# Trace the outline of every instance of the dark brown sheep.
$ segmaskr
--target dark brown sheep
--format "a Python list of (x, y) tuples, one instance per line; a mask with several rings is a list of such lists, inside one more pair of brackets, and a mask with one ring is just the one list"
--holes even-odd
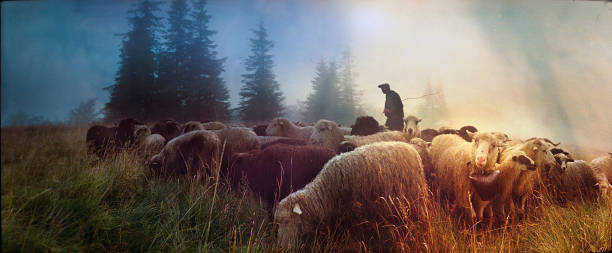
[(253, 127), (253, 131), (259, 136), (266, 136), (266, 131), (267, 125), (257, 125)]
[(440, 134), (439, 133), (438, 130), (433, 129), (429, 128), (427, 129), (421, 130), (421, 139), (427, 142), (431, 142), (433, 139), (435, 137)]
[(259, 141), (260, 139), (261, 145), (261, 149), (264, 149), (272, 145), (279, 144), (297, 145), (300, 146), (307, 145), (307, 143), (306, 142), (302, 140), (285, 137), (273, 136), (258, 136)]
[(251, 190), (259, 196), (267, 203), (270, 208), (278, 201), (286, 197), (291, 193), (300, 189), (312, 181), (328, 160), (336, 155), (333, 151), (323, 147), (317, 146), (300, 146), (281, 144), (277, 144), (262, 150), (254, 150), (247, 153), (236, 154), (233, 159), (231, 172), (229, 178), (232, 185), (237, 186), (244, 177)]
[(355, 123), (351, 126), (351, 135), (357, 135), (364, 136), (374, 134), (378, 132), (383, 131), (384, 128), (380, 126), (379, 122), (374, 119), (373, 117), (369, 116), (361, 116), (356, 119)]
[(151, 133), (154, 134), (159, 134), (163, 136), (165, 138), (166, 142), (168, 142), (172, 139), (180, 135), (181, 135), (182, 129), (182, 125), (178, 122), (173, 119), (166, 119), (155, 123), (151, 129)]
[(128, 119), (124, 119), (119, 122), (118, 126), (112, 127), (108, 127), (100, 125), (94, 125), (87, 130), (86, 141), (89, 151), (101, 158), (103, 158), (116, 152), (123, 147), (135, 141), (136, 126), (145, 124), (129, 117)]

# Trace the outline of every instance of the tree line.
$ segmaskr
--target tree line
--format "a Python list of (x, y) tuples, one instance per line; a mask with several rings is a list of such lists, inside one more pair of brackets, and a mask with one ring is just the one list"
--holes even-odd
[[(284, 97), (273, 71), (274, 63), (271, 51), (274, 45), (262, 21), (253, 31), (253, 36), (250, 40), (250, 54), (244, 62), (245, 72), (242, 76), (242, 87), (240, 91), (240, 102), (238, 108), (230, 109), (228, 89), (222, 77), (224, 69), (225, 58), (219, 56), (216, 50), (217, 46), (212, 37), (217, 32), (210, 28), (211, 15), (207, 12), (205, 0), (171, 0), (165, 20), (159, 17), (160, 3), (148, 0), (143, 0), (134, 4), (128, 18), (129, 31), (124, 34), (120, 51), (120, 60), (114, 84), (106, 88), (111, 96), (104, 108), (105, 119), (111, 121), (126, 117), (131, 117), (147, 120), (157, 120), (171, 117), (180, 120), (229, 120), (234, 116), (246, 122), (267, 121), (275, 117), (283, 116), (284, 107)], [(314, 91), (309, 97), (307, 103), (307, 111), (303, 112), (304, 120), (311, 121), (322, 118), (334, 119), (344, 122), (352, 121), (356, 117), (358, 106), (352, 85), (352, 63), (348, 54), (340, 74), (335, 63), (331, 62), (328, 66), (323, 62), (319, 64), (313, 86)]]

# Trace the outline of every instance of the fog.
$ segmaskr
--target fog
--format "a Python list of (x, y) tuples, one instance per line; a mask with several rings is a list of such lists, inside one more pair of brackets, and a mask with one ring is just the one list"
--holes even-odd
[[(517, 138), (543, 136), (594, 152), (612, 151), (612, 28), (612, 4), (598, 1), (284, 1), (209, 1), (209, 11), (212, 16), (211, 28), (219, 32), (212, 38), (217, 42), (219, 55), (227, 58), (223, 76), (230, 91), (232, 106), (238, 105), (244, 59), (249, 53), (248, 40), (252, 35), (250, 31), (260, 19), (265, 23), (275, 44), (273, 51), (277, 79), (289, 105), (304, 101), (309, 92), (316, 64), (320, 59), (339, 60), (342, 51), (349, 49), (353, 54), (358, 89), (362, 91), (362, 101), (368, 112), (383, 123), (384, 96), (376, 86), (385, 81), (404, 98), (422, 96), (427, 83), (442, 87), (451, 115), (442, 122), (428, 122), (427, 115), (419, 115), (429, 127), (473, 125), (484, 131), (504, 131)], [(126, 12), (130, 7), (130, 1), (94, 2), (84, 4), (65, 2), (34, 2), (2, 3), (2, 120), (8, 114), (20, 111), (62, 120), (80, 101), (97, 96), (100, 108), (109, 97), (103, 88), (112, 84), (118, 61), (120, 39), (115, 34), (127, 31)], [(422, 99), (404, 100), (405, 114), (414, 114)]]

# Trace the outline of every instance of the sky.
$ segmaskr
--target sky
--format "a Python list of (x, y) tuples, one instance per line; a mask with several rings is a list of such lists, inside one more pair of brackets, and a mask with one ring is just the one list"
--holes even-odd
[[(322, 59), (339, 61), (343, 51), (350, 50), (353, 56), (357, 82), (364, 106), (371, 115), (384, 122), (381, 112), (385, 97), (376, 86), (385, 81), (404, 98), (422, 96), (427, 83), (443, 89), (451, 115), (442, 122), (427, 122), (427, 115), (419, 115), (427, 127), (474, 125), (485, 131), (504, 131), (517, 138), (544, 136), (573, 145), (592, 148), (595, 152), (612, 151), (612, 28), (612, 3), (600, 1), (564, 1), (560, 0), (518, 1), (475, 0), (471, 1), (426, 1), (356, 0), (350, 1), (210, 0), (208, 6), (219, 54), (226, 59), (223, 77), (230, 91), (232, 107), (238, 103), (245, 58), (250, 54), (248, 41), (258, 21), (264, 22), (274, 43), (275, 74), (289, 105), (304, 101), (310, 91), (316, 65)], [(12, 113), (19, 112), (44, 116), (52, 120), (64, 120), (72, 109), (87, 98), (97, 98), (99, 108), (108, 100), (108, 92), (103, 88), (112, 85), (118, 65), (121, 34), (127, 31), (127, 11), (132, 7), (132, 1), (123, 0), (95, 1), (44, 1), (2, 2), (2, 120)], [(405, 114), (414, 114), (421, 99), (404, 101)]]

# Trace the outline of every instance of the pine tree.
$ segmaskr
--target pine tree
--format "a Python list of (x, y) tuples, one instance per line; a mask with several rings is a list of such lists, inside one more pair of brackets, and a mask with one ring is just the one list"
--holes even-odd
[(283, 110), (283, 102), (284, 98), (276, 81), (272, 69), (274, 65), (270, 51), (274, 45), (272, 41), (268, 40), (268, 36), (267, 31), (264, 27), (263, 22), (260, 22), (258, 29), (253, 30), (255, 38), (251, 39), (251, 54), (245, 62), (247, 73), (242, 75), (244, 84), (240, 92), (241, 100), (239, 109), (241, 118), (245, 121), (249, 122), (264, 121), (270, 120), (281, 115)]
[(157, 66), (157, 52), (159, 44), (156, 37), (156, 33), (160, 26), (160, 18), (155, 15), (155, 12), (159, 11), (158, 2), (153, 2), (148, 0), (144, 0), (134, 4), (134, 9), (130, 11), (129, 21), (131, 29), (127, 33), (123, 35), (123, 42), (120, 55), (120, 64), (114, 84), (108, 87), (110, 94), (110, 101), (105, 105), (106, 117), (109, 120), (114, 120), (125, 117), (130, 117), (144, 119), (150, 119), (157, 113), (155, 103), (157, 103), (162, 89), (156, 84)]
[(432, 127), (438, 125), (443, 125), (442, 121), (446, 118), (448, 113), (448, 109), (442, 86), (438, 85), (435, 92), (430, 82), (428, 82), (424, 91), (424, 94), (427, 95), (422, 103), (418, 105), (417, 110), (417, 116), (424, 119), (422, 125), (425, 127)]
[(323, 59), (317, 64), (316, 71), (316, 75), (312, 82), (313, 91), (306, 100), (306, 109), (304, 113), (304, 121), (314, 122), (320, 119), (336, 120), (339, 113), (337, 105), (339, 99), (337, 66), (333, 61), (327, 65)]
[(359, 116), (362, 112), (360, 105), (358, 101), (358, 94), (355, 88), (352, 57), (348, 50), (343, 53), (342, 62), (342, 69), (341, 69), (339, 86), (340, 90), (340, 101), (339, 106), (340, 110), (338, 120), (341, 124), (349, 125), (354, 122), (357, 116)]
[(186, 0), (173, 0), (170, 5), (167, 18), (168, 26), (164, 36), (164, 50), (160, 55), (159, 78), (159, 83), (163, 88), (164, 104), (164, 108), (163, 116), (171, 115), (182, 120), (188, 118), (185, 112), (187, 95), (187, 81), (189, 69), (188, 60), (190, 52), (187, 38), (191, 38), (191, 22), (187, 19), (189, 8)]
[(216, 32), (209, 29), (209, 24), (211, 16), (206, 13), (206, 0), (197, 0), (193, 2), (194, 11), (191, 15), (193, 24), (191, 29), (192, 37), (190, 45), (189, 71), (187, 84), (189, 92), (185, 101), (185, 110), (191, 118), (205, 120), (226, 120), (230, 118), (229, 101), (229, 93), (221, 76), (223, 69), (224, 58), (218, 58), (215, 44), (211, 38)]
[(96, 98), (92, 98), (81, 102), (80, 104), (69, 113), (68, 123), (76, 125), (85, 125), (91, 123), (97, 119), (99, 112), (95, 110)]

